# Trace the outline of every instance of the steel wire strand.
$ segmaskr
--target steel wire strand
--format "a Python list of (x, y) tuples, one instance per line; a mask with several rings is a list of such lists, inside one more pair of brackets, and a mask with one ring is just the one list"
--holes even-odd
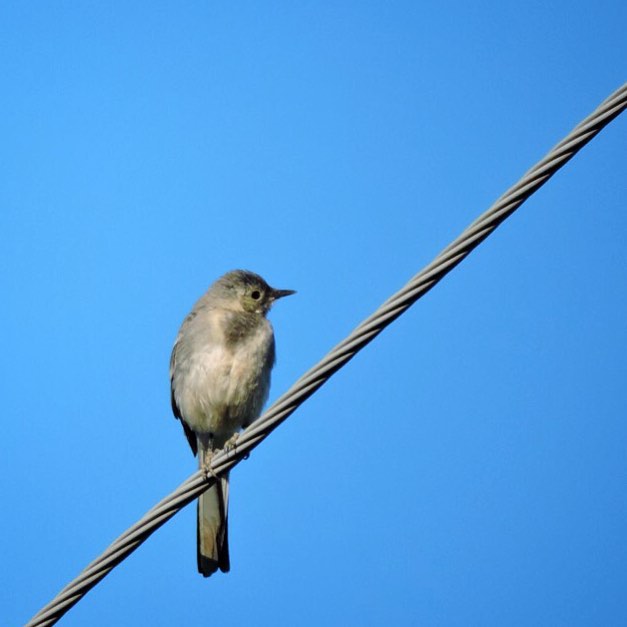
[(259, 419), (241, 433), (234, 449), (217, 453), (211, 461), (211, 474), (196, 472), (148, 512), (117, 539), (75, 579), (71, 582), (27, 623), (27, 627), (53, 625), (96, 584), (161, 526), (215, 482), (215, 477), (220, 476), (238, 463), (360, 350), (436, 284), (457, 265), (603, 128), (627, 107), (627, 82), (600, 104), (595, 111), (582, 121), (539, 162), (534, 166), (484, 213), (473, 222), (429, 264), (360, 324), (319, 362), (294, 383)]

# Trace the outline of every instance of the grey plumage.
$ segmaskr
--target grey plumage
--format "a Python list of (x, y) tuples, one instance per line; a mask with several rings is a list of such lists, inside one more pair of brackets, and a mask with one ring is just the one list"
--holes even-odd
[[(214, 451), (223, 448), (238, 431), (253, 422), (259, 415), (268, 395), (271, 371), (275, 360), (275, 346), (273, 330), (266, 316), (275, 300), (295, 292), (272, 289), (258, 274), (236, 269), (219, 278), (198, 301), (182, 324), (173, 348), (170, 365), (171, 398), (174, 415), (179, 418), (194, 455), (199, 454), (200, 468), (207, 468)], [(227, 573), (230, 567), (228, 545), (228, 476), (200, 496), (198, 504), (198, 570), (206, 577), (219, 569)]]

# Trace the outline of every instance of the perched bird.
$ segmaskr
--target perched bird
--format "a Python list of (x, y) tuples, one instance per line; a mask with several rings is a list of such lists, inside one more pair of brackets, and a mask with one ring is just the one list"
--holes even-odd
[[(207, 470), (213, 453), (228, 444), (241, 428), (245, 428), (258, 417), (269, 393), (271, 370), (275, 361), (275, 345), (273, 329), (266, 316), (275, 300), (293, 294), (293, 290), (272, 289), (257, 273), (236, 269), (219, 278), (197, 302), (181, 326), (173, 348), (170, 364), (171, 399), (174, 415), (180, 420), (194, 455), (199, 454), (200, 468)], [(199, 497), (197, 545), (198, 571), (207, 578), (218, 569), (227, 573), (230, 568), (227, 527), (229, 482), (226, 476)]]

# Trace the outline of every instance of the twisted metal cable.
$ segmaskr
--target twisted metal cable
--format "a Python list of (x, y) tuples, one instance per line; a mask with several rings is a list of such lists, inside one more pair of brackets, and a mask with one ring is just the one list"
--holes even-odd
[[(211, 461), (212, 472), (217, 477), (228, 471), (253, 449), (360, 350), (436, 284), (457, 265), (577, 152), (627, 107), (627, 83), (601, 103), (597, 109), (580, 123), (518, 182), (503, 195), (428, 265), (411, 279), (404, 287), (389, 298), (317, 364), (307, 372), (256, 421), (241, 434), (234, 449), (217, 453)], [(53, 625), (94, 586), (150, 536), (157, 529), (214, 483), (216, 478), (198, 471), (154, 507), (141, 519), (116, 540), (74, 580), (28, 622), (27, 627)]]

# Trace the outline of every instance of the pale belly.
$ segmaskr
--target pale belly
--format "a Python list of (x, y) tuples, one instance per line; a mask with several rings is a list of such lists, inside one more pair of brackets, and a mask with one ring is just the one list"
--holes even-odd
[(177, 402), (186, 423), (196, 434), (212, 434), (217, 442), (225, 440), (258, 417), (267, 398), (270, 382), (270, 370), (269, 355), (272, 339), (272, 332), (270, 328), (266, 332), (258, 334), (254, 341), (248, 341), (230, 348), (222, 346), (206, 346), (190, 355), (183, 371), (178, 373), (176, 385)]

